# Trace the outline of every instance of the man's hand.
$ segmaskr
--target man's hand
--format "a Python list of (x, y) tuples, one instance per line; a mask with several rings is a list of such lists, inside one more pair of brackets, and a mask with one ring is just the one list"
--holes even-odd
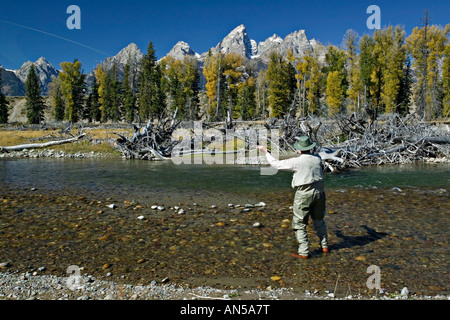
[(268, 151), (266, 147), (258, 145), (257, 148), (259, 150), (263, 151), (265, 153), (269, 152)]

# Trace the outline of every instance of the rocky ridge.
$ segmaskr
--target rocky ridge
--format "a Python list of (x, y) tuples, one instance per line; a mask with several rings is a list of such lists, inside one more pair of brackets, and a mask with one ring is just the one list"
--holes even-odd
[[(276, 51), (284, 56), (289, 48), (295, 56), (299, 57), (305, 54), (305, 52), (319, 50), (325, 46), (313, 39), (308, 40), (305, 30), (298, 30), (287, 35), (284, 39), (275, 34), (258, 43), (249, 37), (245, 26), (241, 24), (235, 28), (214, 47), (210, 48), (212, 54), (217, 52), (226, 53), (234, 52), (243, 56), (249, 60), (255, 61), (255, 65), (258, 65), (258, 70), (267, 66), (270, 53)], [(0, 66), (0, 71), (2, 72), (3, 84), (2, 90), (6, 96), (23, 96), (25, 92), (25, 83), (28, 72), (32, 64), (35, 65), (40, 82), (43, 94), (47, 93), (49, 84), (53, 76), (57, 76), (59, 72), (54, 66), (43, 57), (41, 57), (35, 62), (27, 61), (18, 70), (6, 70)], [(123, 79), (125, 65), (130, 58), (134, 69), (137, 73), (137, 66), (144, 55), (135, 43), (131, 43), (116, 54), (118, 55), (106, 58), (102, 64), (106, 70), (110, 70), (116, 64), (119, 80)], [(182, 60), (186, 55), (195, 58), (199, 64), (200, 69), (209, 52), (199, 53), (195, 52), (186, 41), (178, 41), (166, 56), (170, 56)], [(93, 80), (96, 72), (92, 69), (87, 75), (86, 79), (87, 87), (92, 86)]]

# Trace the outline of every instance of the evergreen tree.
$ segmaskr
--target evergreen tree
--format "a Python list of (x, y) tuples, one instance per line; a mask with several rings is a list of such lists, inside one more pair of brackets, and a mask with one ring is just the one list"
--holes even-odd
[[(256, 101), (255, 97), (256, 87), (255, 80), (252, 75), (248, 79), (239, 86), (239, 91), (238, 104), (236, 110), (241, 117), (243, 121), (250, 120), (254, 117), (256, 109)], [(238, 118), (237, 114), (233, 117)]]
[(255, 116), (258, 117), (266, 118), (268, 114), (267, 113), (269, 109), (268, 100), (268, 94), (269, 84), (267, 78), (267, 69), (263, 69), (259, 71), (256, 81), (256, 109)]
[(44, 118), (44, 113), (45, 107), (43, 99), (41, 96), (41, 90), (38, 77), (35, 69), (34, 65), (31, 65), (25, 84), (26, 94), (26, 113), (29, 123), (34, 124), (39, 124)]
[(290, 63), (295, 73), (295, 81), (296, 87), (295, 85), (294, 101), (292, 107), (291, 105), (293, 114), (299, 114), (301, 111), (301, 105), (302, 91), (301, 93), (303, 75), (302, 75), (300, 71), (302, 69), (298, 68), (300, 62), (297, 58), (293, 53), (291, 49), (287, 49), (286, 54), (286, 58), (289, 63)]
[(372, 54), (374, 47), (374, 42), (373, 38), (368, 35), (364, 35), (360, 40), (360, 56), (360, 68), (359, 77), (362, 85), (363, 95), (363, 104), (368, 107), (373, 106), (372, 100), (371, 89), (373, 85), (371, 78), (371, 74), (375, 64), (374, 58)]
[(306, 116), (307, 112), (306, 107), (306, 82), (308, 75), (308, 64), (306, 56), (302, 56), (297, 63), (296, 68), (297, 72), (296, 76), (297, 80), (298, 80), (297, 85), (299, 92), (299, 106), (300, 106), (298, 114), (302, 117)]
[(90, 107), (90, 114), (89, 119), (90, 117), (91, 121), (95, 121), (99, 122), (101, 119), (100, 101), (99, 92), (99, 88), (96, 77), (94, 77), (92, 89), (91, 93), (90, 93), (88, 98)]
[(62, 121), (64, 120), (65, 108), (65, 102), (63, 93), (61, 85), (61, 81), (60, 77), (54, 77), (52, 81), (49, 86), (49, 95), (51, 99), (53, 110), (53, 114), (55, 121)]
[(9, 103), (6, 98), (2, 91), (2, 81), (1, 70), (0, 72), (0, 123), (6, 123), (8, 122), (9, 112)]
[(122, 118), (122, 85), (118, 77), (117, 66), (115, 62), (109, 72), (110, 88), (109, 86), (111, 101), (111, 107), (108, 112), (110, 119), (114, 122), (120, 121)]
[(408, 58), (403, 69), (403, 75), (401, 79), (400, 85), (397, 98), (397, 107), (396, 112), (402, 115), (408, 114), (410, 107), (411, 102), (412, 90), (411, 91), (413, 81), (412, 77), (411, 62)]
[(91, 94), (89, 94), (87, 98), (85, 100), (85, 104), (83, 108), (82, 117), (83, 120), (88, 120), (89, 123), (92, 122), (91, 112), (92, 106)]
[(131, 72), (130, 57), (125, 66), (123, 84), (123, 101), (124, 117), (128, 122), (132, 122), (134, 119), (136, 111), (136, 99), (133, 87), (132, 88), (133, 81), (130, 81), (132, 76)]
[(269, 64), (267, 72), (267, 78), (269, 85), (268, 99), (270, 112), (270, 117), (280, 117), (289, 112), (294, 97), (296, 85), (295, 70), (290, 63), (279, 54), (275, 52), (270, 55), (270, 58)]
[(156, 58), (156, 52), (151, 41), (150, 40), (146, 54), (141, 61), (141, 68), (138, 81), (139, 83), (139, 113), (142, 119), (151, 119), (163, 116), (165, 108), (164, 99), (164, 94), (161, 88), (162, 74)]

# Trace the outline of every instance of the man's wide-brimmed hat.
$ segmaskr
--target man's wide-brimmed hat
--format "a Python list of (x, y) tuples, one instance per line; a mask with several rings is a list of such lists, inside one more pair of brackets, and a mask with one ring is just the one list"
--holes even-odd
[(294, 148), (297, 150), (304, 151), (310, 150), (316, 146), (316, 143), (311, 141), (308, 136), (303, 136), (298, 139), (298, 141), (294, 144)]

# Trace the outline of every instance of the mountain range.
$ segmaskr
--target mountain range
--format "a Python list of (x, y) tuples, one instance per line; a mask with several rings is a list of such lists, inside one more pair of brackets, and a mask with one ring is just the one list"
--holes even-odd
[[(213, 54), (217, 52), (226, 53), (234, 52), (243, 56), (250, 60), (255, 60), (258, 70), (268, 65), (270, 53), (275, 51), (286, 56), (286, 52), (289, 48), (296, 57), (302, 56), (308, 50), (316, 50), (324, 47), (320, 43), (313, 39), (309, 41), (304, 30), (296, 31), (287, 35), (284, 39), (275, 34), (263, 41), (258, 43), (254, 40), (249, 38), (247, 31), (244, 25), (240, 25), (233, 30), (214, 47), (211, 47), (209, 51), (199, 54), (192, 50), (189, 44), (183, 41), (177, 42), (174, 46), (166, 55), (178, 59), (182, 59), (186, 56), (190, 56), (196, 59), (201, 69), (209, 52)], [(36, 62), (26, 61), (19, 69), (13, 70), (8, 70), (0, 66), (3, 83), (2, 92), (8, 96), (23, 96), (25, 93), (25, 83), (30, 66), (34, 63), (41, 85), (42, 93), (46, 94), (53, 76), (58, 76), (60, 71), (43, 57), (41, 57)], [(122, 81), (125, 65), (130, 57), (133, 62), (135, 67), (139, 66), (139, 62), (144, 55), (135, 43), (131, 43), (116, 55), (105, 59), (102, 65), (108, 70), (112, 67), (115, 62), (119, 78)], [(94, 69), (87, 73), (86, 81), (88, 87), (92, 84), (94, 76)]]

